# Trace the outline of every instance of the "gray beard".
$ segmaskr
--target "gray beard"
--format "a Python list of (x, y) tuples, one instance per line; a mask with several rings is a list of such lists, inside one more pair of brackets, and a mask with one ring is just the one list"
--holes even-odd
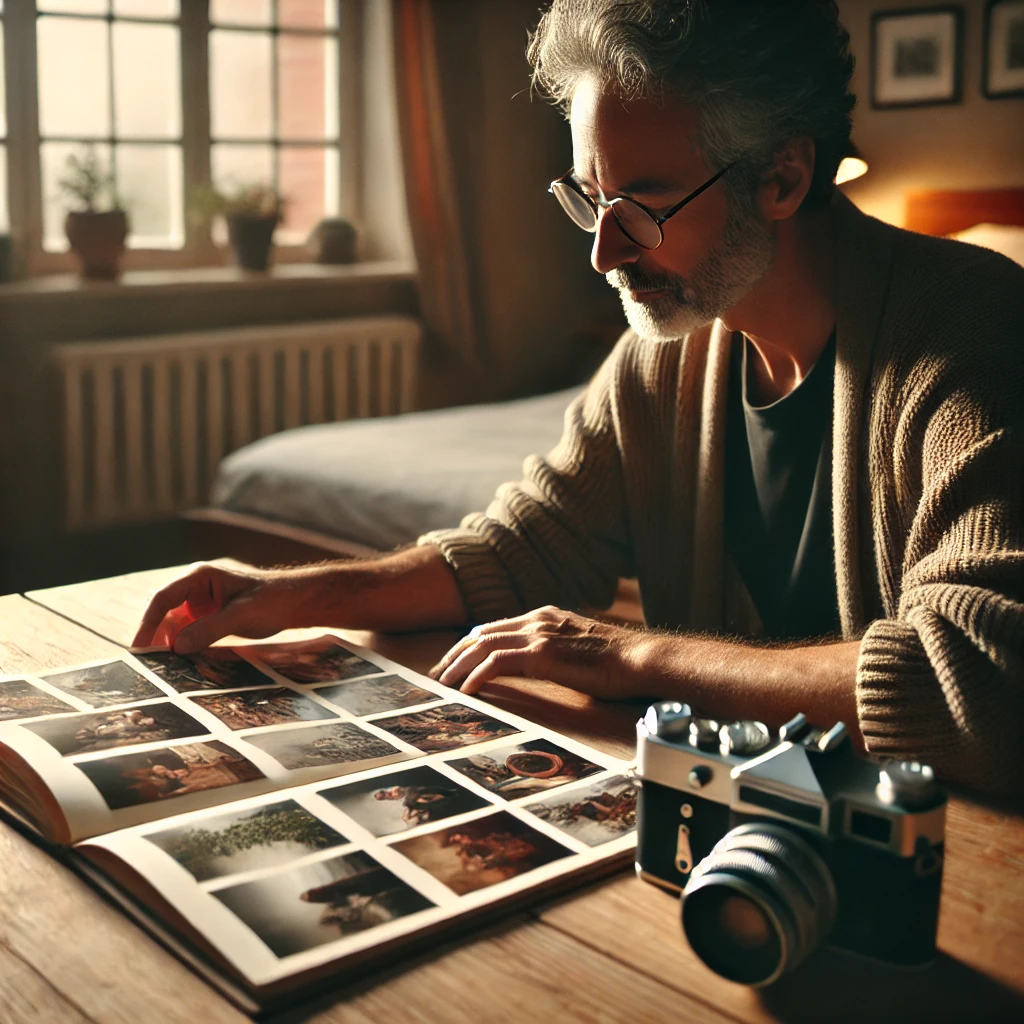
[[(633, 264), (626, 264), (605, 275), (610, 285), (618, 290), (629, 324), (641, 337), (656, 341), (668, 341), (683, 337), (715, 320), (736, 304), (771, 267), (775, 254), (775, 236), (771, 225), (765, 224), (754, 211), (739, 208), (735, 200), (731, 200), (729, 213), (722, 239), (694, 269), (688, 279), (677, 275), (653, 278)], [(635, 302), (628, 293), (630, 289), (665, 288), (665, 294), (649, 302)]]

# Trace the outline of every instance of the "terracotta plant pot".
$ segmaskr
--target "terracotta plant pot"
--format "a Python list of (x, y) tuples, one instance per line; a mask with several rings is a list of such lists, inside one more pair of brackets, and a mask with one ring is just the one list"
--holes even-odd
[(226, 216), (229, 241), (237, 263), (243, 269), (254, 271), (266, 271), (269, 266), (273, 235), (280, 218), (276, 215), (268, 216), (231, 214)]
[(128, 221), (126, 213), (121, 209), (104, 212), (74, 211), (68, 213), (65, 220), (65, 229), (71, 248), (80, 260), (82, 277), (89, 279), (115, 280), (120, 276), (122, 255), (125, 249), (125, 241), (128, 231)]

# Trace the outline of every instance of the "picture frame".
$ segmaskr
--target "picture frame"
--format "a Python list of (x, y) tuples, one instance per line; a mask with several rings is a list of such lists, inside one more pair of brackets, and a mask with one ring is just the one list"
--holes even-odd
[(998, 99), (1024, 96), (1024, 0), (989, 0), (985, 10), (982, 91), (987, 98)]
[(872, 16), (871, 44), (871, 104), (876, 110), (959, 103), (962, 97), (964, 12), (962, 6), (940, 6), (905, 10), (877, 12)]

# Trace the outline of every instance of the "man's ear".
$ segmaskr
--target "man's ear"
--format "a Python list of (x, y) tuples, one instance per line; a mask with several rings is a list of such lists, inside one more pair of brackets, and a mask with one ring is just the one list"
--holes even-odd
[(784, 220), (796, 213), (810, 189), (815, 165), (816, 150), (814, 140), (808, 137), (797, 137), (790, 140), (774, 154), (774, 165), (762, 177), (758, 195), (759, 205), (766, 218), (772, 220)]

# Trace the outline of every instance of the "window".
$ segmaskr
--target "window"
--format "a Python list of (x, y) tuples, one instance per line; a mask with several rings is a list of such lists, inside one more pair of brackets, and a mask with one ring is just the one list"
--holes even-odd
[(360, 4), (335, 0), (34, 0), (0, 6), (0, 30), (6, 30), (6, 86), (10, 94), (30, 99), (13, 112), (10, 136), (0, 116), (0, 222), (6, 224), (6, 154), (10, 149), (11, 232), (31, 274), (72, 268), (63, 226), (67, 204), (57, 188), (69, 154), (93, 150), (130, 220), (128, 268), (188, 266), (221, 262), (207, 228), (188, 216), (188, 198), (209, 183), (226, 192), (252, 184), (274, 185), (285, 198), (285, 215), (276, 238), (299, 259), (309, 230), (324, 216), (358, 214), (352, 207), (354, 164), (341, 142), (355, 101)]

